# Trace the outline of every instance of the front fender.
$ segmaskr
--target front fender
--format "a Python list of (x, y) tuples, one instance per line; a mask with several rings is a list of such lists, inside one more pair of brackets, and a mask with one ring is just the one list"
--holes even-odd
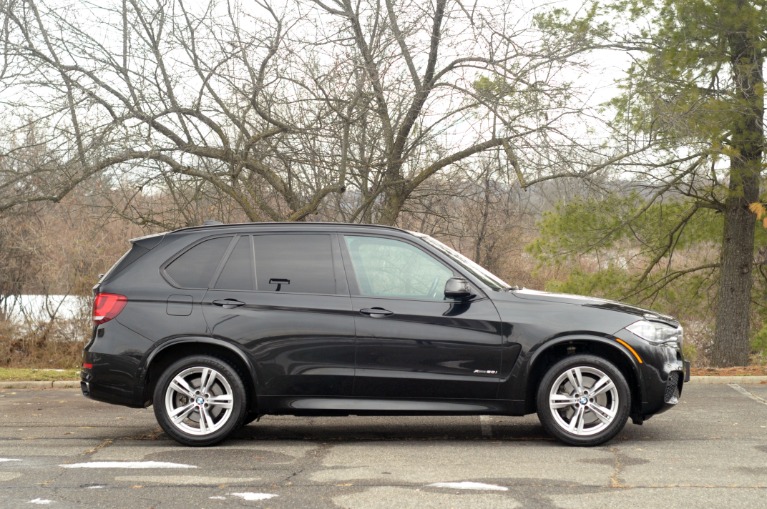
[(550, 366), (569, 355), (580, 353), (589, 353), (602, 357), (616, 365), (624, 375), (632, 390), (632, 400), (634, 404), (642, 402), (642, 374), (639, 361), (629, 349), (618, 341), (616, 337), (588, 332), (577, 332), (559, 336), (536, 346), (520, 355), (507, 388), (503, 393), (508, 394), (516, 414), (521, 415), (534, 412), (538, 384)]

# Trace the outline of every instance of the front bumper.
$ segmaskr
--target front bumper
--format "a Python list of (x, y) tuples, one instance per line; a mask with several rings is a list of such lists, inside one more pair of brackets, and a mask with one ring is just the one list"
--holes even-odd
[(637, 362), (637, 391), (632, 407), (631, 417), (634, 423), (639, 424), (653, 415), (667, 411), (678, 403), (685, 383), (690, 380), (690, 362), (683, 359), (680, 347), (676, 344), (668, 344), (660, 345), (652, 344), (625, 329), (620, 337), (635, 350)]
[(643, 384), (641, 410), (637, 415), (632, 415), (632, 419), (635, 423), (640, 424), (654, 415), (662, 413), (678, 405), (684, 385), (690, 378), (690, 362), (681, 360), (670, 363), (666, 363), (659, 369), (645, 363), (642, 368), (642, 378)]
[(667, 407), (667, 409), (678, 403), (683, 384), (689, 382), (690, 378), (690, 361), (682, 361), (682, 371), (674, 371), (670, 373), (666, 382), (666, 386), (664, 396), (664, 403)]

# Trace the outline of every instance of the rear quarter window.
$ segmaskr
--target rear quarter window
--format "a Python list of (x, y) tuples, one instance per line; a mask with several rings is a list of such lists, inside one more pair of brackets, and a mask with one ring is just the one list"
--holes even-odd
[(171, 261), (164, 269), (165, 274), (175, 286), (186, 288), (208, 288), (212, 279), (218, 268), (232, 240), (231, 236), (209, 239), (195, 245)]

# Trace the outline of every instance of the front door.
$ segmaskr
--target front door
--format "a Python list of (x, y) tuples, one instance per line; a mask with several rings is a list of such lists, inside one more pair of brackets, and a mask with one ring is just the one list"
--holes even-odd
[(357, 235), (345, 235), (343, 244), (347, 263), (357, 333), (356, 366), (354, 396), (358, 398), (437, 399), (491, 399), (497, 396), (501, 363), (501, 325), (499, 315), (493, 303), (484, 296), (466, 300), (451, 300), (444, 297), (445, 281), (459, 274), (420, 246), (399, 239)]

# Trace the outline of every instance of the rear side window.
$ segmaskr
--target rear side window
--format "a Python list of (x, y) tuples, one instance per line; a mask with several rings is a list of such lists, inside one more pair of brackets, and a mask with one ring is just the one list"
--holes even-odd
[(302, 234), (296, 235), (282, 234), (284, 235), (259, 235), (253, 237), (255, 252), (257, 288), (260, 291), (270, 291), (327, 294), (335, 294), (336, 290), (332, 251), (331, 237), (327, 235)]
[(165, 268), (165, 272), (177, 286), (187, 288), (207, 288), (217, 269), (233, 237), (219, 237), (204, 241), (194, 246), (175, 259)]

